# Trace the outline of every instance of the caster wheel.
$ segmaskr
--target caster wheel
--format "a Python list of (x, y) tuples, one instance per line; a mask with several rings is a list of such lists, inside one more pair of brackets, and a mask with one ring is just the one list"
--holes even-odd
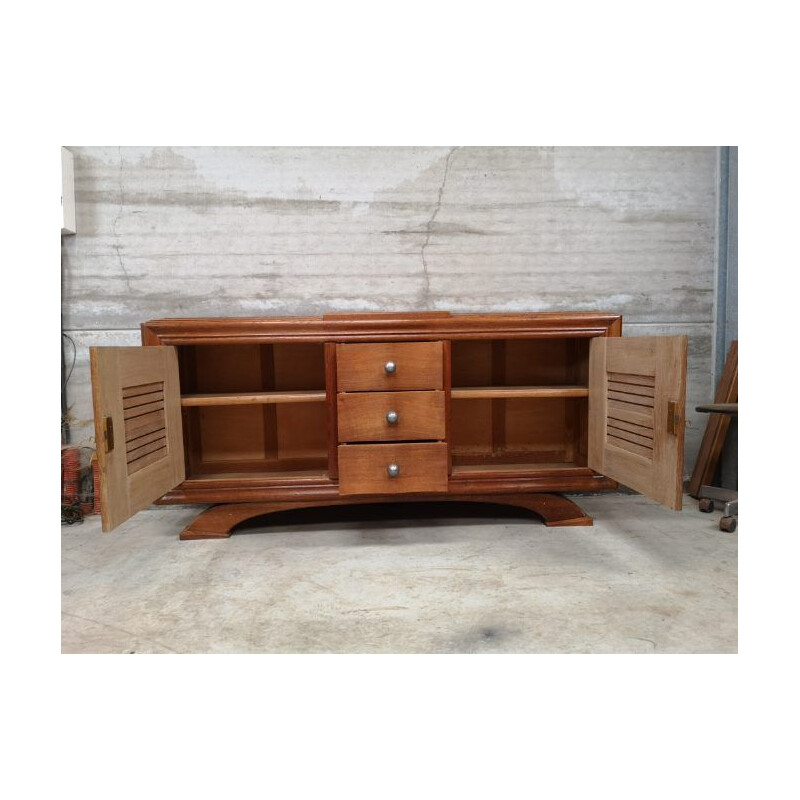
[(734, 532), (737, 527), (737, 517), (722, 517), (719, 524), (720, 530), (728, 532)]
[(699, 502), (699, 509), (701, 512), (708, 513), (714, 510), (714, 503), (712, 499), (706, 498), (702, 498)]

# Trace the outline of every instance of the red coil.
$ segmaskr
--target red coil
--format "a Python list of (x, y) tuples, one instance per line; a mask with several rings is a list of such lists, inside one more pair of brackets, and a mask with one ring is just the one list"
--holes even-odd
[(78, 498), (80, 479), (80, 448), (63, 448), (61, 455), (62, 487), (62, 504), (72, 504), (76, 502)]
[(94, 502), (93, 507), (94, 514), (100, 514), (100, 474), (99, 465), (96, 459), (93, 459), (92, 463), (93, 485)]

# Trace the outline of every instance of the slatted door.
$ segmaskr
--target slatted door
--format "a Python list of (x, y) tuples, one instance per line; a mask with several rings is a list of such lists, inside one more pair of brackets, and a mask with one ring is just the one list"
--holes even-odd
[(590, 344), (588, 465), (593, 469), (675, 510), (681, 510), (682, 497), (687, 349), (688, 338), (684, 336), (667, 337), (613, 338), (597, 337)]
[(185, 477), (177, 354), (173, 347), (102, 347), (90, 349), (97, 452), (100, 471), (101, 511), (103, 531), (111, 530), (179, 484)]

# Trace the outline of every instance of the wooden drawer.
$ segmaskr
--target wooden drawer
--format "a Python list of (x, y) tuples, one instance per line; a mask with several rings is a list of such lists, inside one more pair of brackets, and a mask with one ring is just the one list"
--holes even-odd
[[(404, 443), (400, 444), (371, 444), (339, 445), (338, 450), (339, 478), (339, 490), (341, 495), (446, 492), (448, 483), (447, 466), (447, 446), (443, 443)], [(400, 469), (396, 477), (390, 477), (389, 470), (390, 465), (395, 465)]]
[[(336, 348), (337, 364), (337, 382), (339, 391), (374, 391), (443, 389), (443, 342), (389, 342), (385, 343), (351, 344), (338, 344)], [(396, 365), (394, 372), (386, 371), (389, 363)]]
[(411, 391), (405, 392), (343, 393), (338, 395), (338, 442), (369, 442), (384, 441), (441, 440), (445, 438), (445, 408), (443, 391)]

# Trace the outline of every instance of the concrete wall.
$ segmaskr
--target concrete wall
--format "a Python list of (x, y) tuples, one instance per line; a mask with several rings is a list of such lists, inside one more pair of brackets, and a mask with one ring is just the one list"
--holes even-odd
[(688, 420), (686, 471), (691, 472), (705, 420), (692, 408), (712, 397), (718, 148), (469, 148), (287, 148), (69, 147), (75, 153), (76, 236), (63, 238), (63, 328), (77, 344), (76, 364), (68, 388), (74, 443), (92, 439), (88, 346), (139, 344), (139, 323), (155, 317), (301, 315), (326, 311), (423, 309), (463, 311), (600, 310), (623, 313), (626, 335), (687, 333), (690, 337)]

